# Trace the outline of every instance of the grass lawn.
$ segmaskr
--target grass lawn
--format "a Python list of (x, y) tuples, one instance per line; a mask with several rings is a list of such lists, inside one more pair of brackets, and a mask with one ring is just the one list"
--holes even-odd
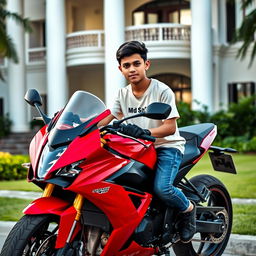
[(256, 214), (255, 216), (256, 210), (256, 205), (244, 205), (234, 204), (233, 207), (233, 224), (232, 233), (240, 234), (245, 235), (256, 235)]
[(19, 180), (15, 181), (0, 181), (0, 190), (12, 190), (29, 191), (39, 191), (41, 192), (42, 190), (34, 184), (30, 182), (30, 183), (25, 180)]
[(232, 198), (256, 198), (256, 154), (249, 155), (239, 154), (232, 154), (233, 160), (235, 164), (237, 172), (237, 175), (227, 173), (219, 172), (213, 170), (209, 156), (206, 154), (195, 166), (187, 176), (190, 177), (200, 174), (208, 174), (216, 177), (222, 181), (227, 188)]
[[(256, 235), (256, 214), (255, 216), (256, 209), (256, 205), (234, 205), (233, 207), (234, 213), (233, 228), (232, 233), (242, 234), (247, 235)], [(0, 198), (0, 220), (7, 221), (16, 221), (20, 219), (23, 215), (22, 211), (31, 201), (32, 200), (27, 200), (11, 198)]]
[(0, 220), (3, 221), (16, 221), (20, 219), (23, 215), (22, 210), (33, 200), (18, 199), (14, 198), (10, 198), (0, 197), (0, 206), (1, 204), (0, 211)]

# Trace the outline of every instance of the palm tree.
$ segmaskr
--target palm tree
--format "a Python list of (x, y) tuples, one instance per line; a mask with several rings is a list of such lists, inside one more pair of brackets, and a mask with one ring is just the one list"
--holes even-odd
[[(233, 42), (237, 42), (242, 41), (243, 43), (240, 49), (238, 50), (237, 57), (241, 59), (244, 59), (249, 48), (252, 44), (252, 52), (249, 65), (250, 66), (252, 65), (256, 52), (256, 37), (255, 39), (256, 31), (256, 9), (255, 9), (245, 16), (243, 21), (236, 34)], [(242, 9), (246, 9), (247, 8), (252, 4), (253, 4), (254, 0), (241, 0), (242, 2)]]
[(6, 19), (11, 18), (12, 18), (17, 22), (21, 24), (24, 27), (25, 31), (30, 32), (31, 30), (30, 24), (29, 20), (25, 18), (25, 19), (20, 16), (19, 14), (10, 12), (11, 11), (6, 10), (6, 5), (7, 1), (5, 0), (0, 0), (0, 58), (2, 58), (6, 57), (12, 60), (16, 63), (18, 63), (19, 59), (17, 53), (16, 48), (11, 37), (8, 34), (6, 28)]

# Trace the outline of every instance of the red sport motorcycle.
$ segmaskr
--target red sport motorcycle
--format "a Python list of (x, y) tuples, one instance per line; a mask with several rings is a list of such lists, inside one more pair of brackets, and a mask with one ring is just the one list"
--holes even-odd
[(111, 113), (101, 100), (88, 92), (78, 91), (73, 95), (67, 105), (51, 119), (40, 110), (41, 98), (36, 90), (30, 89), (24, 97), (27, 102), (37, 108), (45, 125), (34, 137), (29, 147), (30, 161), (28, 165), (28, 180), (42, 188), (43, 192), (42, 197), (35, 200), (25, 208), (23, 217), (18, 221), (9, 234), (2, 249), (1, 256), (99, 256), (130, 256), (169, 255), (171, 246), (176, 255), (221, 255), (228, 242), (232, 226), (232, 204), (228, 191), (218, 179), (209, 175), (199, 175), (188, 180), (185, 176), (209, 149), (214, 170), (236, 173), (230, 153), (236, 151), (229, 148), (222, 148), (211, 146), (216, 134), (216, 126), (210, 122), (181, 128), (180, 133), (186, 139), (185, 154), (174, 184), (183, 191), (187, 197), (196, 204), (196, 234), (189, 243), (182, 243), (179, 238), (179, 212), (172, 207), (168, 207), (153, 194), (154, 167), (156, 162), (156, 153), (153, 143), (155, 138), (146, 135), (141, 138), (133, 138), (119, 132), (120, 125), (126, 120), (132, 118), (166, 119), (171, 110), (169, 105), (162, 103), (154, 103), (148, 106), (146, 111), (115, 122), (111, 125), (98, 128), (97, 124)]

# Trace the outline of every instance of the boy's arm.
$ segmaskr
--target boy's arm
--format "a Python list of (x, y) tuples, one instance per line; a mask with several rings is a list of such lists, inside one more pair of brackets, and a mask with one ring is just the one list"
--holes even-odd
[(174, 134), (176, 130), (177, 124), (176, 126), (176, 121), (177, 117), (173, 118), (164, 120), (162, 125), (158, 127), (149, 129), (151, 133), (151, 136), (158, 138), (162, 138), (166, 136)]
[(111, 114), (109, 115), (102, 120), (96, 125), (99, 127), (100, 127), (104, 126), (108, 124), (114, 119), (116, 119), (114, 118), (116, 117)]

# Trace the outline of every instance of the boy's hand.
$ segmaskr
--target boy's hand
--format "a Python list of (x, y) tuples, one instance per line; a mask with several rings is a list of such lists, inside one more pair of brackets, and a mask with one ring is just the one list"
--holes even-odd
[(139, 138), (143, 135), (151, 135), (151, 132), (147, 129), (143, 129), (138, 126), (134, 124), (130, 124), (126, 125), (122, 124), (119, 130), (119, 132), (120, 132), (127, 135), (132, 137)]

